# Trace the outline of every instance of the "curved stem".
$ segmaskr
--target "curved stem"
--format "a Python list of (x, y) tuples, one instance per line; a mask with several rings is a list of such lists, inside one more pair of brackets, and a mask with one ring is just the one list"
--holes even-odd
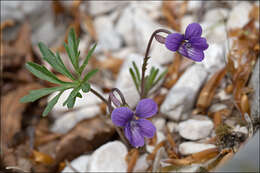
[(145, 73), (148, 59), (149, 59), (148, 55), (150, 50), (150, 48), (152, 44), (153, 39), (157, 33), (161, 32), (169, 34), (171, 34), (171, 32), (165, 29), (157, 29), (159, 30), (155, 30), (151, 36), (146, 49), (144, 60), (144, 62), (142, 66), (142, 70), (141, 83), (141, 95), (140, 93), (141, 99), (145, 97), (144, 87), (145, 81)]
[(98, 97), (105, 103), (109, 106), (109, 104), (107, 100), (100, 94), (95, 90), (92, 88), (89, 90), (95, 95)]
[[(132, 148), (131, 147), (129, 143), (125, 137), (123, 133), (120, 128), (115, 126), (115, 128), (121, 139), (127, 146), (128, 148)], [(100, 94), (95, 90), (91, 88), (90, 91), (95, 95), (101, 99), (105, 104), (106, 102), (106, 105), (110, 108), (111, 108), (111, 104)], [(123, 102), (125, 101), (123, 97)]]

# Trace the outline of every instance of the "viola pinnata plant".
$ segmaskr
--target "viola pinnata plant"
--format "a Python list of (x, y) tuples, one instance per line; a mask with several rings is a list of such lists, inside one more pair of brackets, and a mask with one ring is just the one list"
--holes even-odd
[[(63, 105), (72, 108), (75, 104), (77, 97), (81, 98), (83, 97), (80, 93), (81, 89), (84, 93), (91, 92), (103, 101), (108, 107), (109, 113), (105, 118), (111, 118), (120, 137), (125, 144), (129, 147), (142, 147), (145, 143), (145, 138), (152, 138), (156, 131), (155, 127), (147, 118), (157, 115), (158, 108), (157, 104), (147, 96), (153, 92), (152, 89), (165, 77), (167, 70), (163, 71), (159, 76), (159, 69), (152, 67), (149, 75), (145, 75), (149, 58), (149, 51), (154, 38), (160, 43), (164, 44), (169, 50), (177, 52), (195, 61), (202, 61), (204, 57), (203, 51), (207, 49), (208, 45), (205, 38), (201, 38), (202, 29), (198, 23), (192, 23), (186, 29), (185, 34), (173, 33), (164, 29), (158, 29), (152, 34), (147, 47), (141, 71), (139, 70), (134, 62), (129, 71), (134, 82), (136, 88), (140, 96), (140, 100), (137, 105), (135, 111), (130, 108), (120, 90), (116, 88), (112, 88), (107, 99), (91, 87), (88, 81), (92, 76), (98, 72), (98, 69), (92, 70), (82, 77), (82, 73), (85, 69), (95, 49), (96, 45), (91, 49), (81, 65), (79, 62), (80, 51), (78, 50), (79, 42), (73, 29), (70, 30), (68, 38), (68, 44), (64, 44), (67, 54), (74, 69), (74, 73), (69, 72), (62, 61), (58, 52), (55, 54), (42, 43), (38, 44), (44, 60), (48, 62), (56, 71), (71, 79), (72, 82), (66, 82), (59, 79), (53, 73), (43, 66), (32, 62), (26, 63), (26, 68), (37, 77), (58, 85), (57, 87), (47, 88), (31, 91), (28, 95), (21, 98), (21, 102), (32, 102), (42, 97), (58, 91), (58, 94), (51, 100), (50, 100), (43, 113), (45, 117), (52, 109), (57, 102), (64, 91), (68, 89), (73, 89)], [(114, 94), (114, 92), (117, 92), (121, 99), (120, 102)], [(168, 34), (166, 38), (158, 34), (160, 32)]]
[(65, 90), (73, 88), (72, 92), (70, 94), (66, 100), (63, 104), (65, 106), (66, 104), (68, 108), (73, 108), (77, 97), (82, 98), (82, 95), (78, 92), (81, 90), (86, 93), (92, 90), (90, 85), (88, 81), (98, 70), (96, 69), (92, 70), (84, 76), (81, 77), (83, 71), (88, 63), (91, 56), (95, 49), (96, 45), (90, 50), (82, 65), (79, 65), (79, 57), (80, 53), (78, 50), (79, 43), (79, 39), (76, 39), (76, 34), (72, 28), (69, 33), (68, 40), (68, 44), (64, 43), (64, 46), (76, 73), (76, 76), (70, 72), (65, 66), (58, 52), (55, 54), (42, 43), (38, 45), (41, 52), (44, 60), (48, 62), (53, 68), (53, 69), (67, 77), (73, 81), (71, 82), (66, 82), (61, 80), (56, 77), (54, 73), (50, 72), (48, 69), (41, 65), (31, 62), (26, 63), (26, 68), (33, 74), (40, 79), (45, 80), (58, 85), (60, 85), (56, 87), (39, 89), (40, 90), (34, 90), (29, 93), (29, 95), (23, 97), (20, 101), (23, 102), (32, 102), (42, 97), (57, 91), (59, 92), (48, 104), (43, 113), (43, 116), (46, 116), (52, 109), (57, 102), (61, 95)]

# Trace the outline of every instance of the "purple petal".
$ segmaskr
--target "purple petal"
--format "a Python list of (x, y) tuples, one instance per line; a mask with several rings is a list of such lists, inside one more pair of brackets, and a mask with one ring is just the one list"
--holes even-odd
[(199, 50), (205, 50), (209, 47), (208, 46), (206, 39), (202, 37), (193, 37), (188, 41), (191, 43), (192, 47), (193, 47)]
[(139, 127), (135, 125), (131, 125), (131, 123), (127, 123), (126, 127), (125, 128), (125, 135), (127, 139), (128, 139), (132, 146), (136, 147), (140, 147), (144, 145), (144, 137), (142, 135)]
[(185, 32), (185, 39), (190, 39), (192, 37), (200, 37), (202, 33), (202, 29), (200, 25), (197, 23), (191, 23), (193, 24), (189, 24), (186, 29)]
[(125, 127), (123, 126), (125, 126), (127, 122), (131, 120), (133, 116), (133, 112), (127, 107), (120, 107), (115, 109), (114, 109), (111, 115), (112, 122), (117, 126)]
[(165, 42), (165, 46), (170, 50), (173, 51), (177, 51), (179, 47), (184, 39), (184, 35), (177, 33), (172, 33), (174, 34), (169, 34), (166, 38)]
[(188, 43), (184, 43), (186, 44), (183, 44), (180, 48), (178, 52), (184, 56), (198, 62), (203, 60), (204, 58), (204, 54), (202, 50), (199, 50), (192, 47), (188, 47), (188, 45), (187, 47)]
[(136, 120), (138, 124), (139, 128), (140, 126), (141, 133), (144, 137), (151, 138), (153, 137), (156, 131), (156, 129), (154, 125), (148, 120), (144, 119), (138, 119), (140, 120)]
[(146, 99), (142, 99), (141, 102), (140, 100), (136, 108), (136, 116), (140, 117), (141, 118), (148, 118), (156, 114), (158, 110), (158, 108), (157, 103), (152, 100), (153, 99), (147, 98)]

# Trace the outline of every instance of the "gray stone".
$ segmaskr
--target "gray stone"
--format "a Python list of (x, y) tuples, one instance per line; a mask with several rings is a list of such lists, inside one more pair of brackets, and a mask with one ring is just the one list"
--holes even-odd
[(179, 125), (179, 133), (183, 138), (191, 140), (195, 140), (202, 139), (210, 135), (211, 132), (214, 126), (213, 122), (209, 118), (205, 116), (195, 115), (193, 118), (185, 121), (182, 121)]
[(254, 89), (254, 91), (251, 97), (250, 98), (251, 103), (250, 106), (251, 113), (251, 117), (256, 118), (260, 118), (260, 110), (259, 112), (260, 106), (260, 102), (259, 89), (260, 91), (259, 84), (259, 65), (260, 67), (259, 61), (259, 57), (255, 66), (249, 83), (249, 87)]
[(109, 142), (103, 145), (96, 150), (95, 150), (90, 159), (88, 167), (89, 168), (88, 171), (91, 172), (105, 172), (103, 171), (112, 172), (126, 172), (127, 168), (127, 164), (125, 158), (128, 152), (126, 147), (122, 142), (118, 141), (112, 141), (114, 142)]
[(219, 167), (217, 167), (216, 172), (259, 172), (259, 160), (260, 162), (259, 155), (259, 135), (260, 137), (259, 129), (256, 134), (243, 146), (241, 148), (234, 156), (231, 160), (229, 160), (224, 164)]
[(195, 102), (197, 95), (208, 74), (203, 66), (198, 64), (194, 64), (196, 65), (192, 65), (189, 69), (187, 69), (177, 82), (170, 90), (166, 98), (162, 104), (160, 110), (163, 113), (173, 120), (179, 120), (182, 118), (183, 114), (186, 114), (191, 111)]

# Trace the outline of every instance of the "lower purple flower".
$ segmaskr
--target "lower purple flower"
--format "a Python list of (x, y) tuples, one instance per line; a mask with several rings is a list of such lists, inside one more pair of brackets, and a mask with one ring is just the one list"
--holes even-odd
[(205, 38), (201, 37), (202, 31), (202, 30), (201, 26), (197, 23), (192, 23), (191, 25), (190, 23), (186, 29), (185, 34), (174, 33), (167, 36), (165, 40), (165, 45), (169, 50), (173, 51), (177, 51), (184, 56), (189, 58), (195, 61), (202, 61), (204, 58), (204, 52), (202, 52), (208, 48), (208, 46), (207, 42)]
[(144, 138), (151, 138), (155, 135), (156, 130), (155, 126), (148, 120), (144, 119), (151, 117), (157, 113), (158, 109), (157, 105), (152, 99), (146, 98), (148, 99), (142, 99), (138, 104), (136, 108), (136, 111), (134, 112), (127, 107), (121, 107), (114, 109), (111, 115), (112, 121), (116, 126), (124, 127), (124, 132), (126, 137), (133, 147), (140, 147), (144, 145)]

